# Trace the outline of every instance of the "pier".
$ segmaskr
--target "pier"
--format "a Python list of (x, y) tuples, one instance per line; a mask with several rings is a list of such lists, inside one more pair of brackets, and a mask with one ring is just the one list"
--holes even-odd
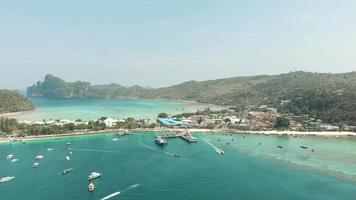
[(180, 138), (190, 143), (193, 143), (198, 141), (197, 138), (194, 137), (190, 135), (189, 131), (184, 130), (184, 131), (177, 132), (173, 134), (168, 134), (160, 135), (160, 137), (166, 140), (172, 138)]

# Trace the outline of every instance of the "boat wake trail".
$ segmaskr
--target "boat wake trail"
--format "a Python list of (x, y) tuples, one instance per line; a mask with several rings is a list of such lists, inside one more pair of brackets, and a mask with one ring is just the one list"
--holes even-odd
[(127, 188), (120, 192), (125, 192), (131, 189), (136, 188), (142, 184), (139, 183), (137, 184), (135, 184), (131, 185)]
[(81, 151), (96, 152), (111, 153), (117, 153), (117, 151), (106, 150), (94, 149), (77, 148), (68, 148), (68, 150)]
[(111, 198), (116, 196), (120, 194), (120, 191), (113, 193), (103, 198), (100, 199), (102, 200), (106, 200), (111, 199)]
[(203, 138), (204, 141), (208, 144), (218, 153), (222, 153), (223, 151), (223, 150), (217, 147), (210, 142), (210, 140)]
[(131, 185), (127, 188), (121, 191), (118, 191), (104, 197), (99, 200), (107, 200), (119, 195), (122, 193), (134, 188), (137, 188), (140, 184), (141, 186), (140, 182), (139, 184), (135, 184)]
[(147, 148), (151, 150), (157, 151), (157, 149), (155, 149), (155, 148), (144, 144), (140, 142), (139, 143), (140, 145)]
[(151, 150), (157, 151), (161, 151), (166, 154), (172, 156), (176, 155), (172, 153), (167, 151), (161, 150), (159, 150), (155, 148), (144, 144), (140, 142), (139, 143), (139, 144)]

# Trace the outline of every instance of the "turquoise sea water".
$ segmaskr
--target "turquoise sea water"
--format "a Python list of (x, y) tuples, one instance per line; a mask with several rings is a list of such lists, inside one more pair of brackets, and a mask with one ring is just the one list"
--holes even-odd
[(200, 104), (192, 102), (175, 101), (167, 100), (157, 100), (139, 99), (135, 100), (131, 99), (102, 99), (80, 100), (62, 100), (39, 98), (30, 98), (36, 108), (36, 111), (26, 112), (22, 114), (13, 116), (16, 118), (22, 120), (62, 119), (66, 119), (77, 120), (75, 119), (94, 120), (103, 116), (119, 118), (125, 118), (130, 117), (141, 118), (156, 117), (161, 112), (171, 113), (172, 114), (186, 112), (191, 112), (209, 107), (218, 108), (218, 107), (204, 104)]
[[(351, 200), (356, 198), (356, 140), (348, 138), (341, 139), (309, 137), (297, 138), (289, 137), (246, 135), (220, 135), (194, 134), (200, 141), (195, 144), (189, 144), (179, 139), (171, 139), (166, 147), (162, 148), (154, 144), (154, 133), (135, 133), (129, 136), (120, 137), (121, 141), (112, 141), (116, 136), (112, 134), (62, 138), (26, 142), (26, 143), (0, 144), (0, 177), (9, 176), (17, 176), (14, 180), (5, 184), (0, 184), (0, 200), (9, 200), (36, 199), (41, 200), (75, 200), (100, 199), (117, 191), (121, 191), (120, 195), (111, 199), (143, 200), (189, 199), (243, 199), (258, 200), (263, 199), (314, 200)], [(87, 191), (88, 184), (87, 177), (91, 171), (97, 171), (103, 174), (102, 178), (95, 180), (96, 190), (92, 194)], [(67, 153), (63, 148), (67, 142), (71, 142), (72, 160), (66, 162), (65, 157)], [(35, 156), (43, 153), (45, 158), (37, 169), (32, 168)], [(212, 147), (203, 140), (210, 138), (212, 144), (225, 151), (225, 155), (217, 154)], [(10, 153), (20, 160), (16, 163), (10, 163), (5, 157)], [(60, 175), (61, 170), (69, 167), (75, 168), (72, 173), (65, 175)], [(181, 158), (174, 158), (173, 153), (179, 154)], [(46, 148), (54, 148), (54, 151), (47, 152)], [(309, 147), (302, 150), (301, 145)], [(281, 150), (277, 145), (284, 146)]]

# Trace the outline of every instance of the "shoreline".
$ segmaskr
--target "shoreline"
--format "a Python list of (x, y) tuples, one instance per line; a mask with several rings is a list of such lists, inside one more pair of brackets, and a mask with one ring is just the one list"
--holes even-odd
[(33, 110), (24, 111), (14, 112), (0, 113), (0, 117), (10, 117), (20, 115), (29, 113), (34, 112), (37, 110), (35, 109)]
[(0, 117), (6, 117), (16, 115), (23, 114), (24, 112), (25, 111), (21, 111), (19, 112), (14, 112), (0, 113)]
[[(356, 136), (356, 132), (349, 132), (345, 131), (339, 132), (334, 131), (332, 132), (311, 132), (289, 131), (247, 131), (224, 129), (188, 129), (189, 131), (190, 133), (211, 134), (220, 134), (222, 135), (231, 134), (235, 135), (240, 134), (259, 135), (264, 136), (291, 136), (296, 137), (306, 136), (329, 137), (351, 137)], [(0, 137), (0, 143), (6, 143), (16, 141), (28, 141), (46, 139), (53, 139), (69, 137), (76, 136), (85, 136), (101, 134), (110, 134), (115, 133), (122, 132), (126, 129), (104, 129), (106, 130), (92, 131), (82, 131), (66, 133), (61, 134), (43, 135), (30, 136), (18, 137)], [(130, 129), (129, 132), (152, 132), (156, 133), (163, 132), (174, 132), (178, 131), (187, 130), (187, 129), (162, 128), (138, 128), (136, 129)]]

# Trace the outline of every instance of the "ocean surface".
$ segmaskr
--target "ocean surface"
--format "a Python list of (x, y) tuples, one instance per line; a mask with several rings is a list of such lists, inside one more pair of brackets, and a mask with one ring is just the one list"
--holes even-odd
[[(114, 134), (97, 135), (28, 141), (24, 144), (20, 142), (9, 144), (0, 144), (0, 177), (9, 176), (16, 176), (13, 181), (0, 185), (0, 200), (21, 200), (25, 199), (48, 200), (92, 200), (101, 199), (115, 192), (122, 192), (111, 199), (140, 200), (194, 200), (198, 199), (211, 200), (221, 199), (232, 200), (259, 200), (264, 199), (279, 200), (352, 200), (356, 198), (356, 140), (349, 138), (333, 138), (311, 137), (296, 138), (283, 136), (229, 135), (192, 134), (200, 140), (195, 144), (189, 144), (179, 139), (170, 139), (166, 147), (159, 147), (154, 142), (155, 133), (140, 133), (119, 137)], [(93, 171), (101, 172), (104, 176), (94, 181), (96, 188), (92, 194), (87, 191), (88, 185), (87, 177)], [(35, 156), (41, 154), (45, 156), (37, 169), (32, 168)], [(65, 156), (69, 153), (64, 148), (67, 142), (71, 143), (69, 151), (73, 152), (71, 161), (66, 161)], [(12, 154), (20, 160), (14, 164), (5, 159), (7, 154)], [(61, 175), (62, 169), (72, 167), (74, 171), (66, 175)], [(223, 149), (226, 153), (222, 155), (215, 152), (214, 147)], [(181, 158), (175, 158), (173, 154), (178, 154)], [(113, 138), (119, 138), (119, 141), (112, 141)], [(53, 151), (46, 151), (47, 148), (53, 148)], [(307, 149), (299, 148), (304, 145)], [(210, 140), (211, 144), (204, 140)]]
[(101, 99), (79, 100), (68, 99), (68, 100), (49, 99), (34, 97), (36, 98), (29, 98), (37, 109), (35, 111), (25, 112), (19, 115), (14, 115), (13, 117), (20, 120), (67, 119), (74, 120), (78, 119), (89, 120), (95, 120), (103, 116), (117, 118), (125, 118), (129, 117), (142, 118), (148, 118), (155, 117), (162, 112), (173, 114), (185, 112), (194, 112), (198, 110), (202, 110), (208, 107), (215, 109), (220, 109), (216, 106), (191, 102), (166, 100), (132, 99)]

